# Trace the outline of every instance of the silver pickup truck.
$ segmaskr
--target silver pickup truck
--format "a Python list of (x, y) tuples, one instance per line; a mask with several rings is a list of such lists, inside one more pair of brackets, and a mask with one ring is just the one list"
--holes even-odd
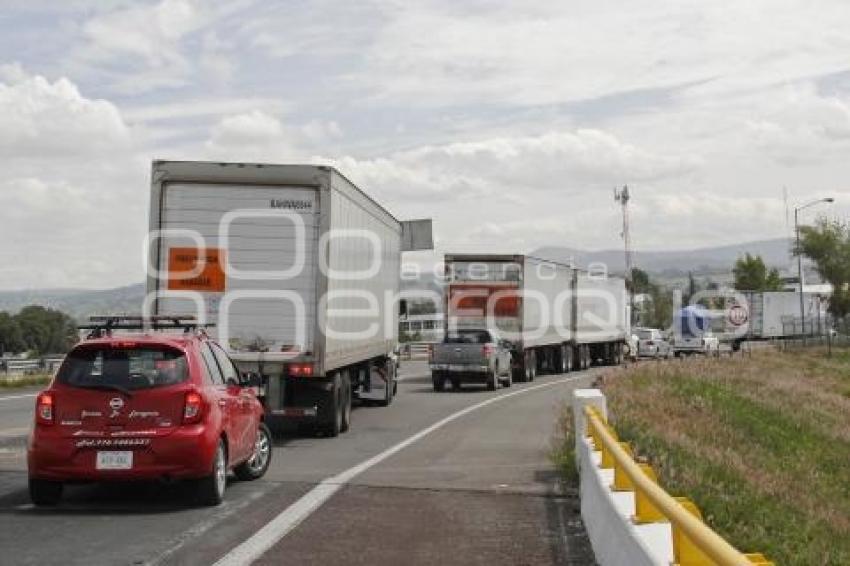
[(430, 358), (430, 365), (434, 390), (439, 392), (444, 390), (447, 381), (451, 382), (453, 389), (458, 390), (463, 383), (484, 383), (489, 390), (495, 390), (500, 383), (505, 387), (510, 387), (512, 383), (512, 344), (499, 338), (496, 332), (486, 329), (461, 329), (447, 332), (443, 342), (432, 346)]

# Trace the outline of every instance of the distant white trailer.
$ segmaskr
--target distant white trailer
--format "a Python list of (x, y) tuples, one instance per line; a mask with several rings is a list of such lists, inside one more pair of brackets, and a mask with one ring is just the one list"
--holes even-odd
[[(803, 292), (803, 311), (805, 315), (806, 329), (802, 328), (800, 305), (800, 293), (793, 291), (761, 292), (739, 291), (738, 294), (745, 299), (729, 309), (726, 324), (727, 333), (733, 333), (744, 339), (773, 339), (817, 333), (817, 325), (819, 320), (824, 324), (826, 320), (825, 301), (820, 293)], [(826, 331), (825, 326), (822, 331)]]
[(447, 280), (444, 309), (447, 329), (495, 326), (501, 336), (513, 343), (514, 380), (532, 380), (538, 371), (562, 372), (589, 367), (593, 362), (617, 363), (621, 360), (628, 327), (626, 291), (624, 279), (601, 273), (589, 273), (572, 266), (525, 255), (481, 254), (446, 254), (445, 269)]
[(201, 312), (208, 322), (217, 324), (212, 331), (243, 371), (261, 373), (264, 384), (262, 392), (269, 420), (313, 423), (332, 436), (348, 428), (352, 396), (389, 404), (397, 386), (392, 359), (398, 336), (398, 302), (401, 252), (432, 248), (430, 220), (401, 222), (332, 167), (308, 165), (282, 165), (157, 161), (153, 163), (150, 214), (151, 239), (148, 289), (153, 314)]

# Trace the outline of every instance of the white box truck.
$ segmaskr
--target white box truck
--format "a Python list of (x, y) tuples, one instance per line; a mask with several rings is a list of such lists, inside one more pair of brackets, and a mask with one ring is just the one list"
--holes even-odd
[(573, 369), (585, 369), (594, 363), (621, 364), (628, 325), (626, 288), (624, 280), (603, 272), (592, 273), (564, 264), (519, 254), (447, 254), (445, 258), (446, 289), (444, 306), (446, 335), (452, 330), (477, 328), (493, 330), (513, 345), (513, 378), (518, 381), (530, 381), (541, 371), (564, 373)]
[(242, 371), (259, 374), (263, 384), (260, 390), (270, 424), (308, 424), (332, 436), (349, 429), (352, 397), (389, 405), (396, 390), (395, 364), (392, 360), (397, 343), (401, 252), (432, 248), (430, 220), (401, 222), (332, 167), (318, 166), (156, 161), (152, 165), (147, 310), (149, 314), (193, 313), (215, 325), (209, 332), (224, 346)]

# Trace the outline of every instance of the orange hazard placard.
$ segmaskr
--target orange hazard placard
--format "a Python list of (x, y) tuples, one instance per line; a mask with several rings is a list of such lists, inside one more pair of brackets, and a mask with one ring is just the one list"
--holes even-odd
[(169, 248), (168, 265), (168, 289), (182, 291), (225, 292), (225, 275), (223, 265), (225, 258), (224, 250), (213, 248), (202, 248), (177, 247)]

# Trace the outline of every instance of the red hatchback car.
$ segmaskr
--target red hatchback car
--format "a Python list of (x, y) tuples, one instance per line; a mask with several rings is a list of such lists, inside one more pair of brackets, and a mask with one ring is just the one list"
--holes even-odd
[(193, 480), (199, 503), (212, 506), (222, 502), (228, 469), (240, 479), (253, 480), (264, 476), (271, 460), (272, 437), (263, 421), (264, 409), (254, 393), (251, 380), (243, 378), (224, 350), (200, 332), (189, 331), (181, 335), (150, 332), (116, 337), (110, 329), (80, 343), (68, 354), (49, 387), (37, 396), (34, 428), (28, 443), (29, 488), (32, 501), (38, 505), (53, 505), (60, 501), (64, 482), (171, 479)]

